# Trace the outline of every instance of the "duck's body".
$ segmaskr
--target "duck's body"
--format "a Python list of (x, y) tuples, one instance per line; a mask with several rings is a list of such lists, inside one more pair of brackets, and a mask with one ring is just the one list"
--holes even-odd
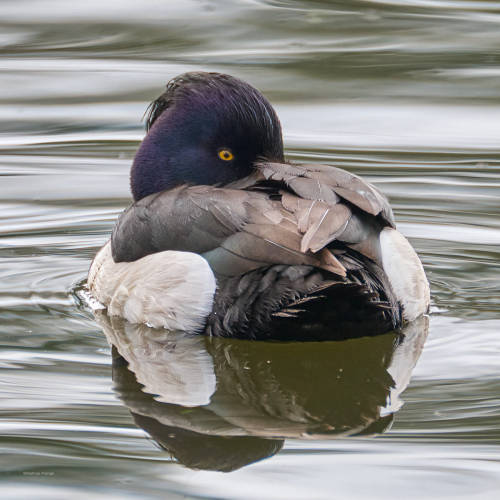
[[(132, 189), (136, 202), (120, 216), (110, 242), (98, 253), (89, 273), (89, 287), (93, 295), (112, 313), (134, 322), (175, 329), (205, 331), (213, 335), (251, 338), (310, 339), (340, 338), (385, 332), (428, 311), (429, 288), (421, 263), (406, 239), (396, 230), (391, 208), (383, 195), (377, 189), (351, 173), (327, 165), (292, 165), (283, 162), (280, 125), (269, 103), (250, 86), (223, 74), (187, 74), (173, 81), (153, 108), (150, 131), (138, 152), (132, 171)], [(178, 127), (185, 134), (193, 133), (190, 140), (204, 142), (197, 153), (178, 136)], [(204, 126), (199, 125), (218, 102), (224, 110)], [(243, 123), (227, 124), (236, 114)], [(208, 155), (220, 156), (215, 164)]]

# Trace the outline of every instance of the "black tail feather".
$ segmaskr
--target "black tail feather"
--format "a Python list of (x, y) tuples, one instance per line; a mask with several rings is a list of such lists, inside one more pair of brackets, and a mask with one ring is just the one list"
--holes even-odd
[(335, 340), (380, 334), (402, 326), (401, 309), (394, 297), (385, 275), (378, 265), (353, 252), (338, 257), (348, 272), (345, 280), (323, 270), (309, 266), (293, 266), (277, 265), (252, 271), (242, 276), (220, 279), (212, 312), (207, 321), (206, 332), (211, 335), (257, 339), (298, 340)]

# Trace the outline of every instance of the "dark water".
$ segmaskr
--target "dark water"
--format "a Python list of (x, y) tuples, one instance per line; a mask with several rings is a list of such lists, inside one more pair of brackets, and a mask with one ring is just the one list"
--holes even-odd
[[(0, 332), (0, 497), (5, 498), (166, 498), (444, 498), (500, 497), (500, 2), (490, 1), (190, 1), (174, 2), (2, 0), (0, 18)], [(427, 334), (426, 322), (414, 325), (403, 342), (393, 335), (334, 344), (281, 345), (220, 341), (150, 331), (92, 317), (72, 293), (84, 279), (92, 256), (107, 238), (118, 213), (129, 203), (128, 168), (142, 134), (141, 115), (171, 76), (192, 69), (225, 71), (253, 83), (271, 99), (282, 119), (289, 159), (332, 163), (368, 177), (391, 198), (400, 228), (418, 250), (431, 282), (433, 307), (425, 347), (408, 382)], [(112, 354), (104, 332), (119, 346)], [(143, 392), (136, 379), (157, 397)], [(131, 361), (128, 369), (118, 352)]]

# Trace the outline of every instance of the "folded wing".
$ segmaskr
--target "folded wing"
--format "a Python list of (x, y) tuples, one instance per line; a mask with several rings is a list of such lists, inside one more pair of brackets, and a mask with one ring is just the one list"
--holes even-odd
[(392, 212), (385, 197), (375, 188), (355, 175), (334, 167), (322, 165), (297, 166), (288, 164), (262, 163), (256, 167), (254, 174), (223, 188), (207, 186), (181, 186), (176, 189), (152, 195), (134, 204), (122, 214), (112, 236), (113, 257), (116, 262), (133, 261), (150, 254), (166, 250), (181, 250), (201, 254), (207, 259), (215, 273), (225, 276), (235, 276), (270, 264), (314, 265), (344, 277), (346, 271), (335, 255), (350, 247), (378, 262), (378, 235), (384, 226), (395, 226)]

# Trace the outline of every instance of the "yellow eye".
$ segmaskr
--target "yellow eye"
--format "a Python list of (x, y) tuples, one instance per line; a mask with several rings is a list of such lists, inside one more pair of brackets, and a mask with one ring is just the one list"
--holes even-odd
[(220, 159), (226, 161), (230, 161), (234, 159), (234, 156), (230, 149), (221, 149), (218, 151), (218, 155)]

